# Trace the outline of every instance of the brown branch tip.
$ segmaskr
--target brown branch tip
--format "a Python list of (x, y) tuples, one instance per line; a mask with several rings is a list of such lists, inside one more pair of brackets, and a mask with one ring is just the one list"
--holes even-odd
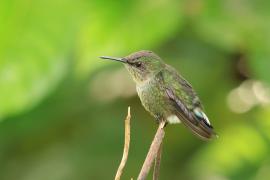
[(121, 178), (121, 176), (123, 172), (123, 170), (127, 161), (128, 157), (130, 142), (130, 120), (131, 118), (130, 107), (128, 107), (128, 111), (125, 121), (125, 138), (123, 154), (122, 159), (118, 168), (115, 178), (115, 180), (120, 180)]

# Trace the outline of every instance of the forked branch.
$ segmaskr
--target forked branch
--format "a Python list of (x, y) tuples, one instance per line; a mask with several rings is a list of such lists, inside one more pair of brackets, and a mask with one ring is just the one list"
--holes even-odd
[[(154, 180), (158, 180), (160, 168), (160, 163), (162, 151), (162, 143), (165, 133), (164, 129), (165, 123), (163, 120), (159, 125), (159, 126), (156, 133), (149, 150), (145, 160), (138, 177), (138, 180), (145, 180), (147, 176), (148, 175), (154, 160), (155, 158), (155, 164), (153, 174), (153, 178)], [(130, 107), (128, 107), (128, 112), (127, 116), (125, 120), (125, 138), (123, 154), (122, 159), (117, 171), (115, 178), (115, 180), (120, 180), (123, 172), (123, 170), (127, 161), (128, 157), (130, 142), (130, 121), (131, 117), (130, 112)]]

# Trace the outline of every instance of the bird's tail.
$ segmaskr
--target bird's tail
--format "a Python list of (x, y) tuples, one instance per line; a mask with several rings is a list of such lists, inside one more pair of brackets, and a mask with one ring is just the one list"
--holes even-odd
[[(197, 117), (196, 113), (192, 113), (192, 116), (188, 118), (181, 113), (177, 113), (177, 116), (180, 120), (181, 118), (182, 123), (191, 130), (193, 134), (194, 134), (203, 140), (209, 140), (215, 138), (213, 137), (218, 137), (216, 133), (214, 132), (213, 128), (210, 124), (210, 123), (208, 124), (209, 121), (207, 117), (207, 119), (203, 119), (198, 117)], [(190, 119), (191, 118), (193, 119)]]

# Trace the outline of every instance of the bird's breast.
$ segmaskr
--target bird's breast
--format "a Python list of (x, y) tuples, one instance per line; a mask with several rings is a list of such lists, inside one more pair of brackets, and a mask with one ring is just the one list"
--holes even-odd
[(153, 116), (157, 117), (158, 116), (165, 117), (166, 111), (167, 111), (165, 95), (161, 86), (158, 82), (153, 79), (152, 81), (149, 81), (143, 84), (140, 84), (136, 86), (136, 87), (138, 94), (143, 106), (144, 106), (146, 110), (150, 112)]

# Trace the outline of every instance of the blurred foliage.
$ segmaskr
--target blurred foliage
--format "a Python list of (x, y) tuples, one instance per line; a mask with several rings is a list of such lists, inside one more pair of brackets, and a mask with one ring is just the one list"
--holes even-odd
[[(0, 106), (0, 119), (9, 114), (15, 114), (32, 107), (53, 90), (56, 85), (63, 79), (68, 69), (68, 65), (70, 50), (74, 32), (74, 17), (66, 18), (73, 9), (71, 2), (45, 1), (31, 1), (14, 0), (10, 1), (0, 1), (0, 21), (1, 25), (0, 34), (0, 56), (1, 60), (0, 65), (0, 98), (2, 102)], [(47, 12), (49, 8), (50, 13)]]
[(0, 121), (0, 180), (24, 180), (112, 179), (121, 158), (124, 128), (123, 122), (128, 105), (132, 106), (131, 135), (131, 150), (123, 179), (137, 176), (156, 128), (153, 118), (143, 109), (136, 95), (134, 84), (121, 64), (106, 62), (97, 58), (102, 55), (123, 56), (140, 49), (151, 49), (161, 56), (168, 63), (175, 67), (192, 83), (202, 100), (208, 115), (221, 138), (210, 142), (201, 142), (181, 125), (167, 126), (161, 170), (161, 179), (223, 180), (228, 179), (237, 180), (241, 179), (262, 180), (270, 178), (270, 160), (268, 155), (270, 150), (270, 59), (270, 3), (265, 0), (254, 1), (234, 0), (219, 1), (205, 0), (168, 1), (164, 0), (115, 1), (95, 0), (56, 0), (38, 1), (24, 0), (2, 0), (0, 4)]

